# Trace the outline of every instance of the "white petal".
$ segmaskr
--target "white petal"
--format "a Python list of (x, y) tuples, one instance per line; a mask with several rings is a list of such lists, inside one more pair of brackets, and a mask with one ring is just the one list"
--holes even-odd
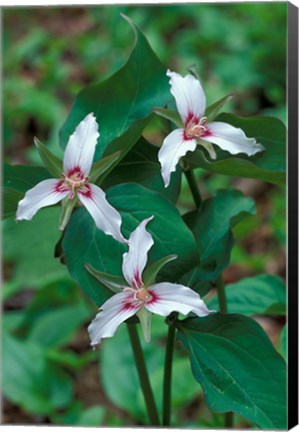
[(134, 315), (140, 308), (141, 306), (135, 307), (129, 302), (132, 297), (131, 293), (123, 292), (114, 295), (110, 298), (102, 305), (101, 310), (96, 316), (89, 326), (88, 330), (90, 337), (92, 346), (100, 343), (102, 338), (112, 337), (120, 324), (130, 317)]
[(248, 138), (245, 134), (243, 130), (235, 127), (229, 124), (222, 122), (213, 122), (207, 125), (210, 134), (206, 137), (202, 138), (217, 145), (222, 149), (227, 151), (232, 154), (243, 153), (248, 154), (246, 155), (251, 156), (259, 152), (264, 150), (264, 147), (256, 142), (255, 138)]
[(163, 316), (167, 316), (173, 311), (181, 313), (185, 315), (191, 312), (193, 312), (200, 317), (208, 315), (211, 311), (210, 311), (197, 293), (189, 288), (181, 285), (166, 282), (153, 285), (148, 290), (153, 297), (151, 301), (145, 304), (145, 308), (151, 312)]
[(174, 72), (168, 70), (166, 75), (170, 77), (171, 92), (175, 99), (177, 108), (180, 115), (185, 125), (187, 119), (193, 116), (198, 119), (203, 116), (205, 111), (206, 105), (206, 99), (204, 91), (199, 81), (193, 75), (189, 74), (184, 77)]
[(147, 262), (148, 252), (154, 243), (154, 242), (150, 233), (146, 231), (146, 224), (153, 219), (153, 215), (152, 217), (146, 219), (141, 222), (138, 226), (131, 234), (129, 238), (129, 251), (123, 254), (123, 260), (122, 269), (124, 276), (131, 287), (137, 287), (142, 285), (142, 273)]
[(62, 181), (55, 179), (48, 179), (39, 183), (34, 187), (27, 191), (23, 199), (19, 202), (16, 217), (17, 220), (23, 220), (21, 219), (31, 220), (40, 208), (48, 206), (53, 205), (60, 201), (64, 198), (69, 194), (69, 190), (61, 185)]
[(161, 165), (161, 173), (164, 181), (165, 187), (169, 186), (171, 173), (175, 171), (177, 165), (180, 158), (185, 155), (189, 151), (193, 151), (196, 149), (197, 141), (194, 139), (184, 139), (184, 129), (177, 129), (173, 131), (165, 138), (161, 148), (160, 149), (158, 155), (158, 159)]
[(97, 186), (93, 184), (86, 184), (83, 190), (78, 189), (77, 193), (80, 201), (86, 208), (94, 220), (97, 227), (103, 231), (107, 234), (113, 236), (114, 239), (122, 243), (127, 243), (127, 240), (123, 236), (120, 230), (122, 220), (120, 215), (116, 209), (110, 205), (106, 198), (104, 191)]
[(79, 168), (86, 177), (89, 174), (93, 160), (97, 140), (100, 135), (98, 132), (98, 125), (93, 113), (90, 113), (79, 123), (74, 132), (70, 137), (64, 153), (64, 172), (65, 174)]

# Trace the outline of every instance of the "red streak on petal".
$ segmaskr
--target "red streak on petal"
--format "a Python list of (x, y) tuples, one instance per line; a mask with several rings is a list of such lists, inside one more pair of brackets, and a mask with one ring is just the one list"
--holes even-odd
[(140, 272), (136, 272), (134, 275), (134, 277), (133, 284), (135, 285), (134, 288), (139, 288), (143, 286), (143, 285), (140, 274), (138, 273)]
[(207, 128), (204, 132), (202, 136), (203, 137), (208, 137), (213, 135), (211, 131)]
[(188, 124), (188, 123), (192, 121), (192, 122), (196, 124), (199, 123), (199, 117), (197, 117), (197, 116), (190, 112), (188, 112), (185, 122), (185, 128)]
[(61, 180), (57, 182), (54, 188), (54, 191), (57, 192), (62, 193), (70, 190), (71, 189), (64, 184), (64, 180)]
[(151, 290), (149, 288), (148, 293), (149, 293), (151, 297), (146, 303), (147, 304), (152, 304), (160, 300), (160, 298), (156, 292), (157, 291)]
[(92, 191), (90, 186), (89, 184), (85, 184), (82, 188), (78, 189), (78, 193), (90, 199), (94, 198), (93, 197)]
[(184, 141), (194, 140), (194, 137), (188, 137), (186, 132), (184, 129), (183, 136)]
[(76, 166), (68, 170), (67, 175), (67, 177), (71, 178), (72, 176), (76, 176), (78, 179), (83, 180), (85, 179), (85, 174), (84, 174), (79, 166)]
[(122, 312), (124, 310), (132, 311), (130, 310), (137, 310), (140, 303), (142, 302), (138, 302), (140, 301), (134, 299), (134, 295), (132, 292), (127, 298), (123, 300), (122, 308)]

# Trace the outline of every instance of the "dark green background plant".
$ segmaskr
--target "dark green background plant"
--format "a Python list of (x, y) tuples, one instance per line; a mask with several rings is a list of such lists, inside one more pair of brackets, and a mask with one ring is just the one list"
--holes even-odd
[[(33, 141), (35, 135), (42, 139), (55, 154), (62, 155), (58, 145), (58, 133), (77, 94), (85, 85), (103, 81), (125, 63), (133, 43), (132, 29), (119, 15), (122, 11), (140, 25), (163, 64), (184, 74), (186, 67), (195, 64), (207, 94), (208, 104), (233, 91), (237, 94), (225, 109), (238, 115), (274, 115), (285, 122), (285, 64), (286, 4), (268, 4), (141, 6), (125, 6), (61, 9), (17, 9), (4, 11), (4, 111), (5, 163), (40, 163)], [(90, 352), (86, 328), (96, 309), (69, 276), (64, 266), (53, 258), (53, 249), (60, 236), (57, 230), (58, 208), (52, 208), (38, 214), (32, 222), (16, 224), (10, 217), (3, 224), (5, 270), (3, 327), (4, 331), (5, 366), (4, 395), (7, 422), (39, 423), (49, 421), (57, 424), (108, 425), (131, 425), (145, 422), (146, 412), (125, 330), (120, 328), (115, 338), (105, 341), (98, 352)], [(232, 187), (254, 197), (257, 207), (256, 215), (251, 198), (234, 197), (239, 206), (230, 214), (224, 214), (219, 205), (224, 198), (219, 191), (211, 201), (205, 201), (201, 215), (192, 214), (193, 205), (185, 178), (179, 191), (180, 171), (170, 190), (165, 191), (154, 161), (156, 149), (143, 139), (158, 145), (164, 136), (161, 120), (152, 116), (133, 127), (132, 132), (116, 143), (134, 147), (101, 185), (107, 188), (117, 183), (134, 181), (127, 173), (126, 167), (133, 166), (139, 183), (152, 191), (142, 190), (141, 186), (113, 186), (108, 193), (112, 203), (123, 210), (126, 234), (134, 228), (129, 216), (135, 211), (129, 199), (122, 203), (123, 188), (129, 196), (138, 190), (150, 209), (172, 208), (173, 229), (180, 220), (173, 204), (179, 195), (178, 207), (191, 230), (202, 223), (198, 218), (224, 217), (227, 224), (214, 240), (231, 250), (234, 235), (235, 243), (231, 255), (219, 260), (212, 249), (207, 253), (205, 265), (194, 273), (191, 263), (197, 253), (203, 254), (203, 244), (192, 245), (194, 253), (184, 257), (193, 240), (187, 227), (183, 228), (181, 241), (188, 245), (180, 251), (185, 273), (181, 278), (203, 295), (211, 288), (211, 284), (225, 267), (224, 281), (251, 285), (249, 298), (247, 289), (238, 290), (239, 298), (231, 295), (232, 287), (227, 286), (228, 312), (250, 315), (265, 315), (258, 320), (267, 323), (277, 348), (285, 355), (284, 335), (285, 291), (282, 281), (274, 276), (258, 276), (238, 282), (242, 277), (267, 272), (284, 278), (285, 214), (284, 187), (222, 175), (224, 171), (196, 169), (195, 173), (204, 199), (214, 195), (218, 189)], [(223, 414), (211, 414), (204, 401), (201, 388), (193, 378), (185, 351), (181, 347), (175, 355), (174, 370), (172, 424), (182, 427), (222, 427), (224, 419)], [(161, 401), (162, 369), (166, 328), (161, 319), (154, 317), (153, 344), (144, 346), (153, 386), (159, 405)], [(13, 216), (15, 202), (30, 185), (24, 178), (26, 167), (17, 170), (7, 167), (4, 198), (8, 215)], [(253, 176), (263, 180), (283, 184), (283, 154), (274, 165), (271, 140), (279, 139), (278, 134), (271, 138), (267, 132), (269, 143), (266, 165), (267, 176)], [(102, 300), (89, 294), (95, 290), (91, 276), (72, 268), (72, 258), (69, 254), (68, 265), (75, 280), (84, 285), (87, 293), (99, 304)], [(262, 418), (252, 418), (241, 412), (244, 417), (235, 416), (234, 423), (241, 427), (250, 426)], [(90, 227), (86, 212), (79, 210), (72, 221), (79, 219), (85, 234)], [(191, 321), (183, 322), (179, 335), (184, 345), (184, 334), (197, 331)], [(65, 252), (75, 250), (69, 227), (64, 242)], [(170, 99), (170, 94), (158, 92), (156, 103), (161, 106)], [(150, 105), (136, 108), (138, 115), (150, 115)], [(158, 244), (159, 226), (163, 237), (162, 220), (152, 228)], [(115, 137), (109, 136), (108, 112), (104, 140), (107, 144)], [(34, 171), (33, 185), (43, 177), (43, 169)], [(270, 33), (265, 25), (266, 17), (278, 31)], [(91, 388), (94, 398), (89, 395), (88, 382), (92, 376), (96, 382)], [(226, 191), (227, 208), (232, 211), (230, 191)], [(91, 250), (90, 263), (96, 266), (99, 262)], [(176, 267), (170, 264), (163, 271), (171, 275)], [(148, 148), (140, 166), (140, 148)], [(110, 240), (97, 230), (96, 234), (102, 242)], [(193, 280), (198, 280), (198, 271), (201, 276), (201, 283), (192, 285)], [(156, 70), (149, 75), (148, 90)], [(67, 124), (62, 130), (62, 144), (67, 130)], [(125, 99), (121, 118), (126, 119)], [(275, 422), (264, 424), (265, 428), (275, 426)], [(200, 335), (201, 340), (205, 338), (203, 326)], [(171, 248), (164, 255), (177, 252)], [(100, 364), (99, 383), (96, 370)], [(240, 325), (247, 326), (245, 317)], [(139, 138), (145, 126), (144, 138)], [(222, 409), (215, 404), (215, 411)]]

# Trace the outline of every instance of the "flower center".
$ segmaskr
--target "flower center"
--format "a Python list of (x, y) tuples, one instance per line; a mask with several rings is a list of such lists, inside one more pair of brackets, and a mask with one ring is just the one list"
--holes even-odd
[(151, 300), (152, 296), (149, 293), (145, 288), (140, 288), (142, 289), (138, 289), (134, 296), (137, 299), (144, 303), (145, 303), (150, 300)]
[(185, 131), (186, 137), (190, 139), (194, 138), (198, 139), (202, 136), (207, 132), (206, 122), (207, 118), (206, 117), (202, 117), (199, 121), (197, 121), (193, 118), (186, 124)]
[(70, 199), (71, 198), (75, 197), (76, 190), (81, 189), (84, 193), (84, 187), (87, 182), (88, 182), (89, 178), (83, 174), (80, 168), (74, 168), (66, 174), (62, 172), (62, 177), (64, 178), (63, 185), (69, 189), (71, 189)]
[(128, 287), (126, 287), (122, 290), (125, 292), (131, 292), (133, 297), (133, 301), (131, 300), (133, 303), (138, 305), (141, 301), (142, 304), (146, 303), (152, 299), (152, 295), (148, 292), (146, 288), (142, 287), (136, 288)]

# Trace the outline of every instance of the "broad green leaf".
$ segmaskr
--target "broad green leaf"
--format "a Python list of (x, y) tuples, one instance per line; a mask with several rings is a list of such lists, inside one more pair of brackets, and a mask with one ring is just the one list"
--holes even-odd
[(266, 116), (247, 118), (242, 118), (226, 113), (221, 113), (215, 120), (225, 122), (242, 129), (248, 137), (253, 137), (266, 148), (265, 150), (250, 157), (241, 153), (233, 156), (228, 153), (221, 150), (215, 145), (215, 149), (217, 153), (217, 158), (214, 162), (208, 159), (200, 148), (191, 154), (186, 156), (187, 161), (192, 168), (200, 167), (209, 171), (225, 175), (259, 179), (270, 183), (281, 184), (285, 184), (286, 162), (286, 129), (284, 124), (278, 119)]
[[(230, 259), (230, 254), (233, 244), (233, 238), (231, 228), (243, 218), (247, 214), (255, 214), (255, 208), (254, 201), (250, 198), (244, 197), (242, 193), (236, 190), (218, 190), (215, 196), (204, 201), (200, 209), (186, 214), (183, 218), (194, 234), (198, 249), (200, 261), (200, 265), (183, 277), (182, 282), (195, 289), (202, 295), (206, 293), (201, 291), (202, 281), (209, 280), (216, 280), (219, 275), (228, 264)], [(204, 283), (203, 287), (207, 287)]]
[(233, 98), (234, 94), (230, 94), (222, 98), (206, 108), (205, 115), (207, 117), (207, 121), (208, 123), (212, 122), (217, 115), (220, 109)]
[(123, 277), (119, 276), (114, 276), (98, 270), (93, 267), (87, 263), (86, 262), (85, 267), (90, 274), (96, 278), (99, 282), (105, 286), (110, 290), (115, 293), (119, 292), (120, 290), (128, 284)]
[(24, 193), (31, 188), (41, 181), (49, 178), (49, 174), (45, 168), (40, 166), (21, 165), (17, 165), (13, 166), (8, 164), (4, 164), (3, 179), (3, 184), (4, 188), (8, 188), (16, 190)]
[(3, 212), (2, 217), (3, 219), (10, 218), (10, 217), (14, 218), (16, 217), (16, 213), (19, 201), (23, 198), (24, 194), (21, 192), (11, 188), (4, 187), (3, 192)]
[(90, 308), (82, 301), (75, 304), (56, 308), (43, 315), (36, 321), (29, 334), (28, 337), (31, 341), (36, 343), (41, 346), (50, 347), (60, 346), (66, 344), (84, 322), (92, 317)]
[[(107, 191), (107, 198), (111, 205), (119, 211), (123, 219), (122, 231), (126, 239), (142, 220), (154, 215), (154, 218), (146, 229), (152, 234), (155, 244), (150, 250), (148, 265), (170, 254), (175, 254), (179, 257), (175, 262), (170, 262), (159, 272), (159, 279), (172, 282), (176, 280), (189, 269), (195, 266), (198, 259), (195, 242), (191, 232), (184, 223), (178, 211), (171, 202), (159, 194), (132, 183), (127, 183), (112, 188)], [(66, 230), (62, 244), (68, 269), (70, 273), (89, 297), (100, 306), (111, 294), (103, 284), (101, 287), (99, 283), (83, 266), (87, 263), (99, 271), (116, 276), (122, 276), (122, 256), (128, 247), (116, 241), (110, 236), (106, 235), (96, 227), (93, 220), (84, 208), (83, 208), (75, 211)]]
[(66, 351), (62, 351), (55, 348), (51, 348), (53, 349), (48, 349), (46, 354), (47, 358), (53, 362), (57, 363), (59, 365), (72, 370), (77, 371), (81, 370), (88, 365), (91, 361), (95, 361), (97, 358), (97, 353), (94, 351), (88, 351), (85, 353), (76, 353), (70, 350)]
[(183, 128), (184, 126), (182, 121), (178, 112), (174, 110), (163, 108), (153, 108), (153, 112), (158, 115), (172, 122), (179, 128)]
[(3, 221), (3, 232), (4, 260), (10, 261), (15, 263), (13, 276), (15, 281), (23, 286), (40, 288), (42, 284), (45, 284), (63, 278), (68, 278), (67, 271), (53, 256), (54, 247), (60, 236), (58, 228), (59, 208), (51, 208), (43, 209), (30, 221), (22, 221), (16, 222), (12, 219)]
[(95, 405), (85, 409), (80, 415), (76, 424), (77, 425), (85, 427), (94, 427), (102, 425), (103, 423), (106, 412), (106, 410), (103, 406), (99, 405)]
[(103, 178), (105, 173), (106, 174), (112, 170), (114, 166), (121, 157), (121, 152), (115, 152), (115, 153), (103, 158), (93, 164), (91, 169), (90, 176), (90, 183), (95, 183), (100, 176)]
[(46, 359), (44, 350), (39, 346), (30, 341), (21, 341), (4, 332), (2, 335), (3, 351), (3, 391), (6, 398), (12, 402), (18, 405), (26, 411), (35, 414), (48, 415), (52, 413), (57, 409), (66, 407), (70, 403), (72, 396), (72, 383), (70, 377), (66, 375), (63, 371)]
[(159, 272), (165, 265), (171, 261), (176, 259), (178, 255), (170, 255), (168, 256), (160, 259), (149, 266), (145, 269), (143, 275), (143, 279), (145, 286), (149, 286), (156, 282), (156, 278)]
[[(268, 314), (279, 314), (284, 311), (285, 313), (286, 303), (286, 290), (283, 282), (278, 276), (263, 274), (257, 276), (246, 278), (238, 282), (226, 286), (225, 288), (228, 312), (231, 313), (240, 313), (245, 315)], [(217, 295), (207, 302), (210, 309), (218, 309), (218, 304)], [(281, 305), (280, 309), (277, 305)]]
[(288, 325), (286, 324), (283, 328), (281, 332), (280, 339), (279, 347), (278, 349), (281, 354), (286, 360), (287, 362), (287, 354), (288, 356), (287, 350), (287, 346), (288, 342), (287, 337), (288, 329), (287, 331)]
[[(117, 72), (105, 81), (87, 88), (80, 92), (76, 99), (69, 116), (61, 130), (61, 146), (64, 148), (69, 138), (79, 123), (88, 113), (93, 112), (99, 124), (100, 138), (96, 150), (95, 160), (99, 160), (106, 150), (106, 155), (122, 149), (128, 151), (138, 140), (152, 113), (152, 107), (166, 105), (171, 96), (169, 90), (168, 80), (166, 76), (166, 70), (156, 56), (142, 32), (132, 20), (126, 17), (134, 32), (135, 40), (132, 52), (126, 64)], [(108, 151), (107, 146), (112, 143)], [(123, 21), (119, 25), (125, 25)]]
[(25, 192), (41, 181), (49, 178), (49, 174), (44, 167), (24, 165), (12, 166), (8, 164), (4, 164), (3, 177), (3, 219), (13, 217), (15, 217), (19, 201), (23, 198)]
[(233, 411), (253, 422), (262, 429), (286, 429), (286, 364), (280, 355), (276, 352), (269, 339), (260, 326), (250, 318), (238, 314), (228, 315), (214, 314), (204, 318), (190, 318), (178, 323), (179, 332), (178, 336), (189, 353), (193, 375), (201, 385), (205, 394), (206, 401), (212, 411), (221, 412)]
[(52, 154), (46, 146), (39, 140), (35, 137), (34, 142), (37, 148), (42, 161), (44, 165), (50, 174), (55, 178), (60, 178), (63, 171), (63, 162), (53, 154)]
[[(137, 183), (147, 188), (160, 193), (170, 199), (171, 201), (176, 202), (179, 196), (181, 184), (181, 170), (179, 167), (172, 176), (170, 184), (168, 188), (165, 188), (161, 173), (161, 167), (158, 161), (158, 148), (150, 144), (142, 137), (141, 137), (138, 142), (124, 158), (109, 174), (101, 184), (102, 189), (107, 189), (112, 186), (122, 183), (133, 182)], [(102, 177), (100, 177), (99, 181), (102, 181)]]

